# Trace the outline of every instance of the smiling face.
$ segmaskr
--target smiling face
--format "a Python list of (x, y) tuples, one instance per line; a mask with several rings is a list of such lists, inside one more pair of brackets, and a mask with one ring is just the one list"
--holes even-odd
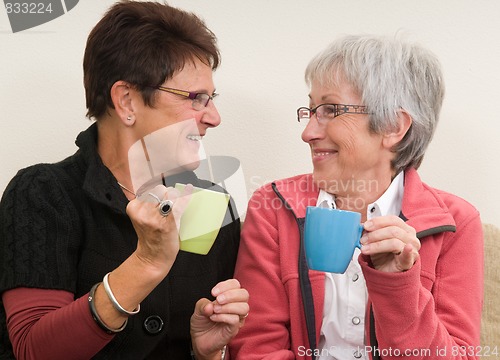
[[(217, 127), (220, 123), (220, 116), (212, 100), (208, 102), (207, 106), (200, 110), (193, 109), (192, 104), (193, 100), (180, 95), (157, 90), (154, 107), (145, 106), (139, 93), (134, 94), (134, 114), (136, 118), (136, 133), (140, 139), (144, 139), (143, 143), (154, 170), (162, 172), (167, 175), (185, 170), (195, 170), (199, 164), (199, 155), (200, 142), (209, 128)], [(197, 59), (192, 62), (187, 62), (183, 69), (161, 85), (164, 87), (212, 95), (215, 90), (212, 77), (212, 68)], [(130, 164), (131, 170), (134, 165)]]
[[(339, 197), (350, 196), (359, 197), (361, 192), (370, 192), (377, 193), (386, 188), (391, 178), (391, 159), (394, 155), (383, 141), (383, 135), (372, 133), (369, 129), (369, 115), (361, 114), (351, 114), (345, 113), (323, 124), (318, 123), (316, 116), (312, 117), (302, 134), (303, 141), (309, 144), (314, 168), (313, 177), (316, 184), (322, 189)], [(356, 105), (364, 105), (359, 94), (346, 82), (341, 80), (334, 86), (326, 86), (313, 81), (311, 88), (309, 108), (312, 108), (324, 103)], [(361, 196), (366, 197), (367, 193)]]

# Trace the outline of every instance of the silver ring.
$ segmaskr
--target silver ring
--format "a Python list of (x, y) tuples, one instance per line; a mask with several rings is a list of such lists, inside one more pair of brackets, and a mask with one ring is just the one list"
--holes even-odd
[(147, 194), (152, 197), (156, 200), (157, 200), (159, 204), (160, 204), (162, 200), (155, 194), (150, 192)]
[(174, 203), (170, 200), (161, 200), (159, 204), (159, 210), (160, 214), (164, 217), (168, 216), (172, 210), (173, 204)]

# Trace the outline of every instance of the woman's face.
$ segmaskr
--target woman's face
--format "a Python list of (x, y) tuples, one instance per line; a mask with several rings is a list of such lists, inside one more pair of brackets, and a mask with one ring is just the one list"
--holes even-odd
[[(153, 107), (148, 107), (143, 103), (139, 93), (136, 94), (135, 111), (137, 136), (144, 139), (143, 145), (146, 149), (154, 172), (175, 173), (184, 170), (194, 170), (199, 164), (199, 154), (200, 142), (206, 134), (208, 129), (218, 126), (221, 120), (218, 112), (211, 99), (206, 106), (200, 110), (193, 109), (193, 100), (177, 94), (161, 91), (157, 91)], [(186, 63), (184, 68), (163, 84), (164, 87), (198, 93), (205, 93), (211, 96), (215, 91), (211, 68), (197, 59), (195, 61)]]
[[(316, 184), (322, 189), (338, 196), (347, 196), (364, 191), (379, 191), (375, 189), (380, 179), (386, 179), (390, 174), (392, 153), (383, 146), (383, 136), (369, 132), (369, 115), (345, 113), (330, 120), (323, 124), (318, 122), (316, 115), (312, 115), (302, 134), (303, 141), (309, 144), (314, 168), (313, 177)], [(344, 81), (340, 81), (336, 86), (323, 86), (315, 82), (311, 87), (309, 108), (313, 108), (324, 103), (352, 105), (362, 105), (360, 95), (355, 92), (351, 85)]]

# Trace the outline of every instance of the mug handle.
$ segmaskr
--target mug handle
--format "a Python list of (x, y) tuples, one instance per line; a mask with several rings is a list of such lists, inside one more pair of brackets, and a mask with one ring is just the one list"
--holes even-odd
[(364, 229), (363, 225), (359, 224), (358, 233), (357, 242), (356, 240), (355, 246), (360, 249), (361, 249), (361, 246), (360, 239), (362, 235), (362, 233)]

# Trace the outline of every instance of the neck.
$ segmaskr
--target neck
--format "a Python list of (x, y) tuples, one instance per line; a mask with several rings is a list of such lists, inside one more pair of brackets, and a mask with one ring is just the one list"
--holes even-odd
[(389, 175), (383, 176), (377, 176), (372, 178), (350, 179), (341, 189), (337, 188), (331, 192), (335, 197), (335, 201), (337, 208), (361, 213), (362, 217), (362, 221), (366, 221), (366, 210), (368, 205), (380, 198), (390, 185), (392, 180), (390, 172)]
[[(131, 190), (133, 189), (130, 173), (128, 155), (128, 150), (135, 140), (132, 139), (131, 132), (124, 128), (120, 121), (110, 117), (99, 120), (97, 123), (98, 131), (97, 150), (105, 166), (110, 170), (121, 186)], [(132, 195), (124, 189), (124, 194), (128, 197)]]

